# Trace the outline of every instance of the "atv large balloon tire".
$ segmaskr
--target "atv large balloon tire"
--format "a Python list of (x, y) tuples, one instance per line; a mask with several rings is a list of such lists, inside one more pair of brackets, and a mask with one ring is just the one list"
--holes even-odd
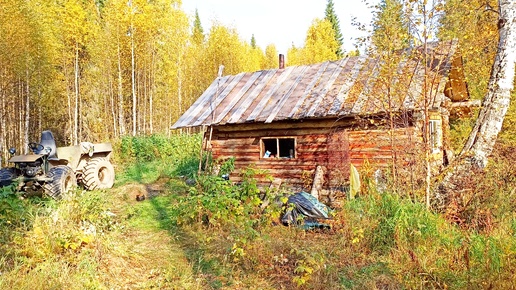
[(88, 162), (84, 168), (82, 182), (84, 186), (87, 190), (104, 189), (108, 189), (112, 187), (114, 183), (115, 177), (115, 173), (114, 168), (110, 161), (106, 158), (102, 157), (95, 157), (88, 161)]
[(50, 169), (47, 176), (51, 178), (52, 180), (44, 185), (44, 189), (47, 194), (55, 199), (58, 199), (62, 198), (62, 195), (74, 189), (77, 185), (76, 177), (73, 171), (70, 167), (64, 165), (60, 165)]
[(4, 168), (0, 169), (0, 187), (8, 186), (12, 184), (13, 180), (17, 178), (18, 176), (18, 174), (16, 168), (10, 167), (8, 168)]

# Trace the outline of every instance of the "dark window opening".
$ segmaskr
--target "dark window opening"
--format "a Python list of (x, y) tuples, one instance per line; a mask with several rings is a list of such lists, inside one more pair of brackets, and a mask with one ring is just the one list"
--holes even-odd
[(263, 139), (263, 146), (264, 158), (271, 157), (275, 157), (277, 154), (277, 139)]
[(296, 146), (295, 138), (263, 138), (262, 141), (262, 149), (261, 156), (264, 158), (295, 158), (296, 156), (295, 146)]

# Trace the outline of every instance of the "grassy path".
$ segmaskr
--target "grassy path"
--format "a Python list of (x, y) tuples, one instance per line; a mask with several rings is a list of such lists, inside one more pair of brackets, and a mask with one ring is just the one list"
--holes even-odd
[[(128, 219), (125, 229), (121, 230), (109, 246), (111, 250), (101, 260), (100, 271), (103, 280), (108, 288), (115, 289), (205, 289), (202, 279), (197, 278), (193, 270), (194, 266), (189, 261), (181, 241), (184, 237), (174, 228), (168, 215), (166, 207), (171, 202), (167, 186), (167, 179), (161, 179), (149, 185), (135, 184), (126, 185), (116, 189), (119, 199), (122, 200), (120, 210)], [(139, 203), (134, 196), (143, 194), (147, 197)]]
[[(133, 183), (126, 184), (105, 192), (83, 192), (70, 199), (57, 202), (50, 200), (43, 200), (43, 204), (34, 204), (33, 200), (26, 203), (34, 212), (30, 214), (30, 224), (23, 227), (2, 228), (3, 231), (9, 230), (7, 243), (0, 246), (0, 289), (202, 289), (206, 289), (205, 282), (194, 273), (194, 266), (187, 257), (188, 250), (184, 250), (184, 235), (173, 227), (166, 208), (171, 201), (165, 180), (159, 180), (149, 185)], [(135, 200), (135, 194), (143, 194), (147, 196), (146, 200), (140, 202)], [(12, 221), (22, 225), (22, 221)]]

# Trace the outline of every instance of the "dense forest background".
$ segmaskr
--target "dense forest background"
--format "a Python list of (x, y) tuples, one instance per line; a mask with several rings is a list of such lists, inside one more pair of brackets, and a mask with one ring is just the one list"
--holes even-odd
[[(273, 43), (264, 48), (257, 47), (255, 39), (241, 40), (236, 28), (213, 22), (209, 31), (204, 31), (199, 14), (189, 15), (182, 11), (181, 0), (30, 0), (0, 0), (0, 156), (4, 161), (9, 147), (24, 148), (29, 141), (37, 140), (42, 130), (49, 129), (53, 131), (60, 144), (76, 144), (82, 141), (98, 142), (117, 139), (129, 135), (135, 136), (157, 133), (171, 134), (169, 128), (176, 120), (216, 77), (220, 64), (225, 66), (224, 75), (278, 67), (278, 53)], [(370, 8), (374, 16), (370, 38), (356, 41), (363, 53), (381, 54), (434, 39), (459, 39), (464, 57), (466, 73), (473, 98), (480, 98), (485, 91), (497, 41), (497, 2), (492, 0), (450, 1), (417, 1), (384, 0)], [(297, 65), (331, 60), (360, 53), (342, 51), (342, 35), (332, 1), (328, 1), (324, 18), (314, 20), (308, 29), (304, 47), (291, 47), (287, 54), (287, 65)], [(356, 23), (360, 27), (365, 28), (364, 24)]]
[[(384, 190), (377, 186), (371, 166), (360, 170), (361, 193), (334, 201), (328, 229), (282, 226), (279, 218), (290, 206), (285, 203), (293, 192), (287, 187), (259, 189), (256, 176), (269, 176), (265, 172), (249, 166), (242, 175), (242, 183), (234, 184), (207, 170), (199, 175), (202, 134), (182, 134), (169, 128), (216, 77), (221, 64), (225, 75), (278, 67), (278, 53), (273, 43), (264, 48), (257, 46), (255, 39), (241, 39), (236, 28), (219, 23), (204, 23), (201, 13), (186, 15), (179, 0), (0, 0), (0, 158), (4, 166), (9, 146), (22, 151), (28, 142), (38, 140), (41, 130), (52, 129), (60, 145), (111, 140), (115, 146), (116, 183), (113, 189), (88, 191), (79, 188), (60, 200), (18, 193), (14, 186), (0, 188), (0, 289), (428, 289), (514, 289), (516, 266), (516, 115), (513, 101), (485, 170), (471, 170), (441, 212), (425, 206), (423, 189), (414, 188), (414, 182), (400, 179)], [(327, 0), (326, 8), (307, 30), (305, 42), (301, 47), (291, 47), (286, 54), (287, 65), (302, 65), (366, 53), (395, 64), (394, 50), (410, 48), (430, 41), (457, 39), (472, 99), (482, 99), (486, 93), (499, 35), (499, 8), (496, 0), (381, 0), (371, 7), (372, 23), (353, 23), (368, 32), (368, 38), (354, 40), (358, 50), (342, 51), (346, 31), (340, 31), (332, 0)], [(475, 113), (450, 122), (451, 144), (459, 153), (477, 117)], [(235, 166), (231, 159), (220, 165), (220, 174), (229, 173)]]

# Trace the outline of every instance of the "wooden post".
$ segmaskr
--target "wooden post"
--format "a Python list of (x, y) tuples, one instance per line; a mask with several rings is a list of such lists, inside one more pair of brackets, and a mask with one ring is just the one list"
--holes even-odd
[(322, 166), (318, 165), (316, 168), (313, 183), (312, 189), (310, 194), (316, 198), (319, 199), (319, 194), (322, 190), (322, 186), (324, 182), (324, 169)]

